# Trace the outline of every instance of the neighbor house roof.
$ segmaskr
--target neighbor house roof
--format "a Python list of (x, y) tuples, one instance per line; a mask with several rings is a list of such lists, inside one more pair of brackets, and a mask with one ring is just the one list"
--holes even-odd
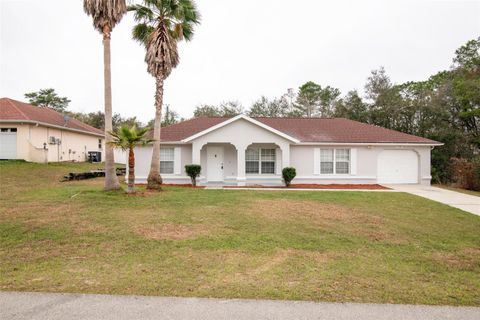
[(74, 118), (70, 118), (66, 122), (64, 115), (50, 108), (34, 106), (30, 104), (7, 98), (0, 98), (0, 122), (24, 122), (37, 123), (48, 126), (61, 127), (68, 130), (85, 132), (85, 133), (104, 136), (103, 131), (86, 124)]
[[(278, 118), (256, 117), (252, 119), (296, 139), (302, 143), (387, 143), (410, 144), (428, 144), (437, 145), (441, 143), (432, 140), (388, 129), (343, 118)], [(231, 122), (231, 117), (200, 117), (188, 120), (163, 128), (161, 132), (161, 140), (165, 142), (178, 142), (205, 131), (224, 122)]]

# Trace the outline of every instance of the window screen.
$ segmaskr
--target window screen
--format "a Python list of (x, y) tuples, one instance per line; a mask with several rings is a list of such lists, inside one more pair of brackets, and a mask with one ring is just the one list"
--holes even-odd
[(261, 170), (262, 174), (274, 174), (275, 172), (275, 149), (261, 149)]
[(257, 149), (248, 149), (247, 148), (245, 157), (246, 161), (246, 173), (254, 174), (258, 174), (259, 172), (259, 150)]
[(320, 170), (321, 174), (333, 174), (334, 170), (333, 171), (334, 163), (334, 150), (332, 149), (321, 149), (320, 152)]
[(275, 149), (252, 149), (246, 149), (246, 158), (245, 156), (246, 164), (246, 174), (275, 174)]
[(160, 173), (165, 174), (173, 174), (174, 172), (174, 148), (161, 148), (160, 153)]
[(348, 149), (336, 149), (335, 153), (336, 163), (336, 173), (339, 174), (347, 174), (349, 173), (350, 161), (350, 150)]

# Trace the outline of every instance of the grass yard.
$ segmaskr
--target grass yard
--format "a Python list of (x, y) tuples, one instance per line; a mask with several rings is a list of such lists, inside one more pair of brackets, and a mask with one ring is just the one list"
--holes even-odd
[(17, 162), (0, 162), (0, 290), (67, 292), (209, 297), (289, 299), (324, 301), (466, 305), (480, 306), (480, 217), (432, 201), (402, 193), (346, 192), (320, 192), (213, 190), (167, 187), (164, 192), (139, 196), (102, 192), (103, 179), (59, 183), (58, 179), (67, 172), (99, 167), (91, 164), (54, 164), (46, 165)]

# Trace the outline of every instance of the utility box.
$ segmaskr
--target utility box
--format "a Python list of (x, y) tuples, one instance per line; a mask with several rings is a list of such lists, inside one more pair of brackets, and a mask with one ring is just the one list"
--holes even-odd
[(100, 162), (102, 161), (101, 156), (101, 152), (97, 151), (88, 151), (88, 161), (94, 163)]

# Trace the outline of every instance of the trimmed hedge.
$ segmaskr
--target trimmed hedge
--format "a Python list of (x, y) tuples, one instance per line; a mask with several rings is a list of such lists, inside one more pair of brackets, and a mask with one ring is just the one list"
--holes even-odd
[(199, 175), (200, 177), (201, 169), (201, 165), (191, 164), (189, 165), (185, 165), (185, 170), (187, 175), (191, 178), (192, 186), (196, 187), (196, 179)]
[(283, 181), (284, 180), (286, 186), (288, 187), (293, 179), (295, 178), (296, 174), (296, 169), (292, 167), (287, 167), (282, 170)]

